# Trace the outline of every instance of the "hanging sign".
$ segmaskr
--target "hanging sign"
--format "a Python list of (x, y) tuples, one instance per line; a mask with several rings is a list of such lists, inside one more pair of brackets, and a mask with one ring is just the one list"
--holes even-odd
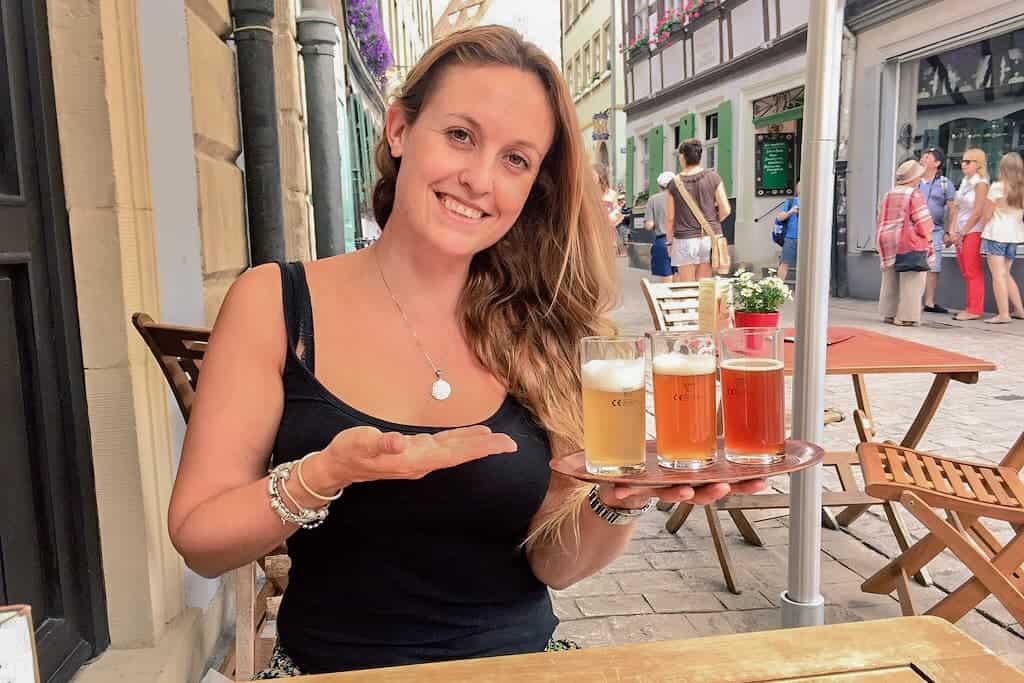
[(795, 142), (795, 134), (790, 133), (755, 134), (755, 192), (758, 197), (787, 196), (794, 194), (794, 168), (796, 147)]

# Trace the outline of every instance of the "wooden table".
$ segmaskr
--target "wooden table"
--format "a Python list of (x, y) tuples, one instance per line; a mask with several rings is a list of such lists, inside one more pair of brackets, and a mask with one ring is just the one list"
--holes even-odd
[[(871, 421), (872, 413), (865, 379), (866, 375), (921, 373), (935, 374), (931, 387), (901, 444), (912, 448), (918, 445), (940, 404), (950, 380), (970, 384), (977, 383), (980, 372), (996, 370), (990, 362), (899, 338), (855, 327), (829, 327), (826, 357), (826, 375), (850, 375), (852, 380), (858, 407)], [(859, 463), (856, 453), (852, 451), (827, 451), (822, 465), (836, 469), (842, 491), (822, 491), (822, 523), (833, 530), (851, 523), (871, 506), (883, 503), (861, 490), (851, 468)], [(790, 505), (790, 495), (782, 493), (733, 494), (715, 502), (715, 509), (728, 512), (740, 533), (749, 544), (763, 546), (763, 541), (743, 511), (754, 510), (787, 509)], [(727, 587), (737, 593), (731, 563), (717, 518), (709, 512), (708, 519)], [(886, 502), (885, 512), (899, 547), (904, 551), (909, 545), (909, 534), (895, 509)], [(685, 521), (692, 508), (691, 504), (680, 504), (666, 523), (668, 532), (675, 533)], [(787, 341), (784, 345), (786, 374), (793, 374), (795, 342)], [(914, 578), (925, 587), (933, 583), (923, 568)], [(793, 339), (795, 332), (792, 327), (782, 331), (786, 338)], [(844, 508), (840, 514), (833, 517), (828, 508)]]
[(350, 681), (402, 683), (471, 682), (600, 681), (746, 682), (827, 681), (890, 683), (937, 681), (948, 683), (987, 681), (1006, 683), (1024, 680), (1024, 675), (947, 622), (933, 617), (905, 617), (883, 620), (579, 650), (448, 662), (293, 678), (296, 683), (344, 683)]

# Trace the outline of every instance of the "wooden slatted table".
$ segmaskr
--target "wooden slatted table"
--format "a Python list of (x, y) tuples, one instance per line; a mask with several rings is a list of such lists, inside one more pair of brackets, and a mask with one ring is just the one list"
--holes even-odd
[(908, 617), (812, 627), (549, 653), (520, 655), (291, 678), (297, 683), (345, 683), (349, 681), (404, 683), (457, 682), (499, 682), (571, 681), (692, 682), (714, 681), (723, 683), (809, 681), (922, 683), (927, 680), (954, 683), (985, 681), (1008, 683), (1024, 680), (1021, 673), (947, 622), (933, 617)]

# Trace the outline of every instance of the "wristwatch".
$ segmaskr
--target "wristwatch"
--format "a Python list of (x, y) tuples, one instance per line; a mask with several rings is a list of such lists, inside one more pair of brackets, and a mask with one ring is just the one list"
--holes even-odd
[(652, 498), (644, 507), (635, 509), (615, 508), (605, 505), (600, 499), (598, 495), (599, 486), (595, 485), (590, 491), (587, 498), (590, 507), (596, 515), (610, 524), (615, 525), (623, 525), (631, 523), (652, 509), (656, 505), (655, 501)]

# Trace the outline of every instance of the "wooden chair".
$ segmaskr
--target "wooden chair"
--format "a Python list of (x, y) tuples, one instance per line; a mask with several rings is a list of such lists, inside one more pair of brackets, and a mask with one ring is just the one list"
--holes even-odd
[[(261, 638), (260, 634), (269, 622), (275, 620), (281, 597), (287, 585), (287, 573), (291, 563), (283, 545), (256, 562), (244, 566), (232, 572), (236, 598), (235, 643), (218, 669), (221, 673), (238, 681), (250, 681), (255, 673), (269, 664), (275, 638)], [(185, 421), (189, 419), (204, 355), (210, 334), (210, 329), (170, 325), (157, 323), (147, 313), (135, 313), (131, 320), (159, 365), (172, 391)], [(257, 591), (256, 565), (263, 570), (266, 580)]]
[[(861, 443), (857, 449), (869, 494), (890, 502), (898, 501), (928, 529), (929, 533), (862, 584), (864, 592), (887, 594), (896, 589), (904, 615), (917, 614), (909, 589), (908, 575), (918, 571), (947, 547), (974, 575), (926, 612), (955, 623), (990, 594), (994, 595), (1018, 622), (1024, 621), (1024, 487), (1019, 475), (1024, 461), (1024, 436), (1023, 432), (1001, 462), (995, 466), (930, 455), (891, 443)], [(981, 521), (985, 518), (1008, 522), (1017, 534), (1004, 546)], [(932, 507), (945, 511), (947, 519), (943, 519)]]

